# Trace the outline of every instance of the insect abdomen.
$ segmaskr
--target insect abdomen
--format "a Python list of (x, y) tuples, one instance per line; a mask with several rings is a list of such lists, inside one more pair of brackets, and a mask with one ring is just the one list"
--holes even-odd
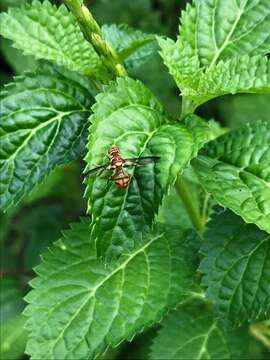
[(130, 180), (129, 176), (124, 176), (126, 177), (117, 178), (115, 179), (115, 183), (118, 187), (122, 189), (126, 187), (127, 187), (128, 183), (129, 185), (129, 180)]

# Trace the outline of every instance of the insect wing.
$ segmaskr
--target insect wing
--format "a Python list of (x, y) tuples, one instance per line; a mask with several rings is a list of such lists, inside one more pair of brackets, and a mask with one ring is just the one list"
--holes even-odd
[(104, 170), (109, 170), (108, 168), (109, 164), (105, 164), (105, 165), (100, 166), (92, 169), (88, 171), (84, 174), (85, 177), (89, 177), (98, 176), (102, 174)]
[(133, 158), (129, 158), (125, 159), (124, 158), (125, 162), (124, 166), (141, 166), (149, 164), (154, 162), (160, 160), (160, 157), (158, 156), (144, 156), (146, 157)]

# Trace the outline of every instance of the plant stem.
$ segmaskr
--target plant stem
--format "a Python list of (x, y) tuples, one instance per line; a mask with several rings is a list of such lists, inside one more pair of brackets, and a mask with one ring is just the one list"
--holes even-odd
[(210, 194), (206, 193), (205, 196), (203, 205), (202, 214), (202, 221), (204, 225), (207, 221), (208, 213), (208, 207), (210, 196)]
[(196, 231), (201, 232), (204, 230), (204, 226), (199, 213), (195, 206), (194, 206), (192, 197), (190, 196), (190, 192), (188, 189), (183, 177), (179, 176), (178, 177), (175, 184), (175, 186), (176, 190), (182, 200), (187, 212)]
[(127, 76), (126, 70), (120, 61), (117, 53), (105, 39), (103, 38), (100, 26), (98, 24), (93, 17), (91, 13), (87, 7), (83, 5), (83, 1), (79, 0), (64, 0), (64, 2), (75, 16), (82, 31), (86, 40), (91, 43), (94, 48), (99, 55), (104, 65), (108, 71), (116, 76)]
[(182, 99), (182, 106), (181, 110), (180, 121), (184, 119), (188, 114), (193, 114), (197, 106), (194, 102), (193, 100), (188, 99), (188, 98), (183, 96)]

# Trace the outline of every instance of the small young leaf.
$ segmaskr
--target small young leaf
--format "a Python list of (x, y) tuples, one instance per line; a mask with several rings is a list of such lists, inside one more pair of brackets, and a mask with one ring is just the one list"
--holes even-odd
[(184, 125), (169, 121), (163, 108), (151, 92), (141, 83), (129, 78), (121, 79), (107, 87), (104, 93), (97, 95), (97, 102), (93, 107), (92, 123), (86, 159), (88, 170), (108, 162), (107, 153), (111, 146), (117, 145), (120, 149), (123, 158), (129, 158), (145, 156), (159, 156), (160, 160), (155, 163), (144, 166), (131, 167), (126, 170), (130, 177), (130, 183), (124, 191), (117, 188), (113, 181), (108, 182), (108, 178), (113, 172), (105, 171), (103, 175), (96, 178), (88, 177), (86, 194), (89, 199), (89, 204), (93, 221), (91, 231), (97, 247), (98, 254), (106, 257), (117, 256), (125, 250), (130, 251), (139, 240), (143, 231), (150, 228), (163, 196), (174, 182), (177, 176), (196, 154), (206, 141), (210, 140), (211, 131), (206, 122), (195, 116), (190, 116)]
[(193, 103), (195, 107), (208, 100), (227, 93), (246, 92), (254, 93), (259, 92), (270, 92), (270, 62), (266, 56), (270, 51), (270, 9), (268, 0), (259, 0), (255, 2), (229, 0), (225, 2), (213, 0), (203, 1), (195, 0), (192, 5), (188, 5), (186, 11), (182, 13), (182, 23), (180, 29), (180, 35), (176, 41), (160, 39), (159, 41), (162, 51), (162, 57), (181, 90), (183, 96)]
[(248, 344), (247, 337), (247, 329), (241, 329), (234, 330), (218, 322), (209, 310), (204, 309), (203, 304), (199, 304), (191, 306), (181, 306), (175, 311), (171, 312), (167, 318), (163, 321), (161, 329), (153, 342), (152, 349), (150, 355), (150, 360), (164, 359), (168, 360), (173, 359), (177, 360), (192, 359), (202, 360), (209, 359), (245, 359)]
[(9, 8), (8, 13), (2, 13), (0, 16), (1, 25), (0, 30), (1, 35), (13, 41), (16, 48), (23, 50), (25, 55), (32, 55), (39, 59), (44, 59), (49, 60), (65, 67), (70, 70), (73, 70), (83, 74), (98, 78), (105, 76), (104, 70), (98, 56), (91, 45), (84, 38), (74, 16), (62, 5), (58, 8), (47, 0), (42, 3), (36, 0), (30, 4), (26, 3), (20, 8)]
[(118, 54), (121, 60), (124, 61), (128, 69), (134, 68), (139, 66), (150, 59), (153, 54), (157, 51), (157, 47), (156, 36), (152, 34), (148, 34), (143, 32), (139, 30), (135, 30), (125, 24), (116, 25), (115, 23), (111, 25), (104, 25), (102, 28), (102, 32), (106, 40), (111, 43), (114, 48), (118, 51)]
[(258, 229), (255, 225), (247, 224), (238, 216), (229, 211), (225, 211), (218, 214), (214, 214), (206, 232), (204, 236), (205, 241), (201, 250), (204, 256), (199, 269), (204, 275), (202, 284), (207, 286), (207, 296), (213, 301), (220, 316), (229, 319), (232, 323), (237, 324), (260, 318), (263, 319), (269, 317), (270, 313), (270, 283), (269, 279), (270, 271), (270, 236), (265, 232)]
[(26, 352), (30, 354), (32, 359), (92, 359), (105, 351), (108, 346), (116, 346), (125, 339), (132, 339), (137, 332), (159, 320), (168, 309), (176, 306), (192, 283), (193, 271), (187, 256), (185, 242), (180, 231), (171, 231), (165, 234), (149, 234), (133, 252), (106, 266), (97, 258), (94, 244), (90, 236), (88, 220), (74, 226), (44, 255), (42, 264), (37, 267), (36, 271), (39, 276), (30, 283), (34, 289), (27, 295), (26, 299), (30, 304), (26, 309), (25, 313), (29, 318), (26, 324), (30, 334)]
[(255, 122), (254, 124), (250, 123), (236, 131), (228, 133), (207, 145), (203, 151), (193, 163), (198, 174), (201, 182), (206, 191), (213, 195), (216, 201), (221, 205), (229, 208), (239, 215), (248, 223), (254, 223), (263, 230), (270, 232), (270, 122)]
[(92, 91), (86, 78), (57, 68), (46, 67), (37, 73), (29, 73), (24, 76), (16, 78), (14, 83), (7, 86), (1, 94), (1, 111), (0, 134), (1, 147), (0, 154), (0, 169), (1, 173), (0, 188), (0, 208), (5, 210), (13, 204), (17, 203), (24, 195), (28, 193), (57, 165), (71, 161), (82, 154), (85, 144), (88, 120), (93, 99)]

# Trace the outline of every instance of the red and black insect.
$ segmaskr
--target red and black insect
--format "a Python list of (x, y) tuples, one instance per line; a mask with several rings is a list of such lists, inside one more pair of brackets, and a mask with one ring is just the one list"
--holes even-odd
[(116, 185), (121, 189), (123, 189), (127, 187), (130, 181), (131, 176), (125, 172), (124, 167), (137, 166), (141, 166), (153, 162), (157, 161), (161, 158), (157, 156), (150, 156), (134, 158), (125, 158), (125, 159), (121, 156), (119, 148), (114, 146), (108, 151), (109, 163), (105, 164), (92, 169), (86, 172), (85, 176), (96, 176), (100, 175), (104, 171), (113, 171), (113, 173), (109, 180), (113, 178)]

